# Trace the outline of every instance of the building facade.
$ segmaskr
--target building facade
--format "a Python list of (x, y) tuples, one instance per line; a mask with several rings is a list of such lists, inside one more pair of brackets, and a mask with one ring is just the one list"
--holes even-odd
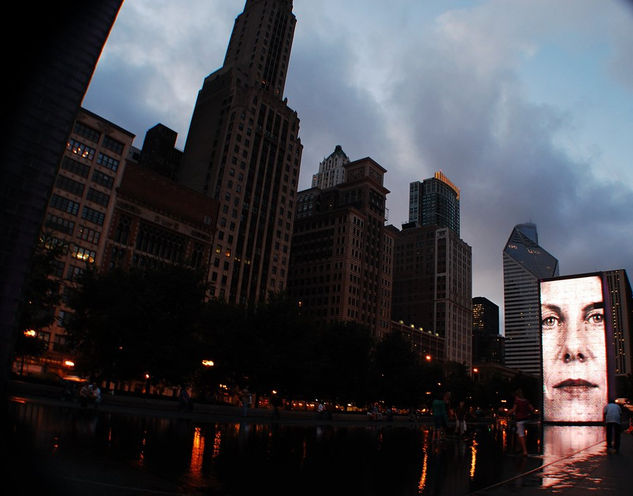
[(154, 268), (166, 265), (180, 265), (207, 273), (210, 269), (215, 223), (217, 216), (217, 202), (207, 196), (177, 184), (155, 171), (133, 163), (128, 163), (118, 190), (103, 262), (103, 268), (123, 267)]
[(442, 172), (437, 171), (432, 178), (428, 178), (421, 182), (417, 181), (410, 183), (409, 212), (409, 224), (414, 224), (420, 226), (432, 226), (451, 228), (459, 237), (460, 233), (460, 190)]
[(340, 145), (336, 145), (335, 150), (319, 164), (319, 169), (317, 173), (313, 175), (312, 182), (312, 188), (326, 189), (332, 187), (345, 181), (345, 169), (344, 165), (350, 161)]
[(270, 293), (285, 290), (302, 148), (299, 136), (299, 119), (296, 112), (289, 107), (283, 93), (296, 21), (290, 0), (247, 0), (243, 11), (236, 19), (223, 66), (206, 78), (197, 98), (177, 178), (179, 182), (218, 201), (219, 211), (214, 242), (214, 263), (217, 267), (215, 279), (210, 278), (212, 295), (232, 303), (245, 303), (264, 300)]
[(61, 367), (65, 359), (65, 324), (70, 314), (66, 305), (68, 290), (73, 287), (75, 279), (83, 273), (89, 265), (101, 266), (104, 256), (110, 223), (113, 215), (116, 191), (122, 180), (126, 160), (134, 138), (133, 134), (87, 110), (82, 108), (76, 118), (72, 131), (66, 141), (66, 149), (60, 164), (45, 214), (42, 229), (47, 243), (64, 246), (65, 255), (56, 262), (54, 277), (62, 279), (62, 302), (56, 312), (56, 320), (53, 325), (39, 333), (39, 337), (49, 344), (44, 362), (49, 368)]
[(395, 238), (392, 313), (393, 321), (401, 321), (436, 333), (443, 338), (444, 347), (442, 359), (461, 363), (470, 368), (472, 361), (472, 250), (453, 230), (434, 226), (413, 226), (409, 224), (401, 231), (390, 225)]
[(473, 363), (495, 362), (500, 364), (504, 364), (504, 337), (499, 334), (499, 307), (491, 301), (483, 297), (475, 297), (472, 304), (473, 312), (473, 322), (472, 326), (473, 334)]
[(385, 204), (388, 191), (383, 185), (384, 169), (369, 157), (345, 164), (346, 181), (326, 190), (313, 188), (299, 192), (297, 200), (297, 210), (294, 230), (288, 291), (301, 305), (302, 311), (323, 322), (346, 321), (356, 322), (370, 328), (374, 336), (379, 338), (390, 330), (393, 242), (393, 237), (385, 228)]
[(631, 337), (631, 326), (633, 322), (633, 302), (630, 282), (624, 269), (605, 271), (604, 276), (607, 283), (611, 311), (610, 322), (613, 332), (613, 340), (612, 344), (614, 351), (616, 386), (617, 391), (625, 391), (627, 378), (633, 373), (633, 343)]
[(505, 365), (534, 376), (541, 376), (540, 314), (539, 279), (555, 277), (559, 274), (558, 260), (539, 245), (536, 224), (527, 223), (515, 226), (503, 250), (504, 303)]
[(444, 338), (440, 337), (438, 333), (411, 324), (407, 324), (402, 321), (392, 321), (391, 331), (400, 333), (411, 346), (411, 348), (416, 354), (419, 360), (429, 362), (437, 360), (442, 361), (444, 349)]

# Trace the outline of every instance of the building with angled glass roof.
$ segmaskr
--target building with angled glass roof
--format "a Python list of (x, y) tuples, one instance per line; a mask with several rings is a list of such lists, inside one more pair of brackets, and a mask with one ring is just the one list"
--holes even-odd
[(559, 276), (559, 267), (558, 260), (539, 245), (536, 224), (526, 223), (515, 226), (503, 250), (505, 351), (505, 366), (536, 376), (541, 375), (541, 351), (539, 325), (539, 279)]

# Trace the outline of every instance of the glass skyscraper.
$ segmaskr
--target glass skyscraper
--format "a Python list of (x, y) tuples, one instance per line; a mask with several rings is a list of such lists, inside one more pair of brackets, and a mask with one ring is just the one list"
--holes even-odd
[(460, 191), (443, 173), (438, 171), (433, 178), (428, 178), (421, 182), (417, 181), (410, 183), (409, 222), (419, 226), (429, 226), (446, 227), (452, 230), (459, 236), (460, 232)]
[(505, 316), (505, 365), (537, 377), (541, 372), (541, 351), (539, 325), (539, 279), (559, 276), (558, 260), (538, 245), (537, 225), (530, 223), (515, 225), (503, 251), (504, 296)]

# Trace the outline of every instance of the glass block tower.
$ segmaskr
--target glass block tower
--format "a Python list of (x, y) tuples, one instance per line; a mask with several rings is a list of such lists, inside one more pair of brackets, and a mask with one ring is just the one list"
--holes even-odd
[(541, 352), (539, 322), (540, 309), (539, 296), (539, 279), (559, 276), (558, 260), (538, 245), (537, 225), (530, 223), (515, 225), (503, 251), (504, 296), (505, 316), (505, 363), (508, 367), (520, 370), (525, 373), (536, 376), (541, 375)]
[(270, 293), (285, 289), (302, 147), (299, 137), (299, 119), (296, 112), (289, 108), (283, 94), (296, 21), (290, 0), (247, 0), (243, 12), (236, 18), (223, 66), (205, 79), (196, 102), (177, 179), (182, 184), (218, 200), (220, 206), (209, 277), (212, 295), (234, 304), (265, 300)]
[(419, 226), (429, 226), (446, 227), (452, 230), (459, 236), (460, 232), (460, 191), (442, 172), (438, 171), (432, 177), (421, 182), (417, 181), (410, 184), (409, 222)]

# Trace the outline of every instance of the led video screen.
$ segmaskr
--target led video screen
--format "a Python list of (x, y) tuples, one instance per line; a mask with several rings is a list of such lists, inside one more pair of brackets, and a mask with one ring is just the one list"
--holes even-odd
[(608, 376), (605, 316), (605, 302), (601, 275), (589, 275), (540, 281), (543, 388), (543, 421), (579, 423), (602, 422), (603, 410), (608, 398)]

